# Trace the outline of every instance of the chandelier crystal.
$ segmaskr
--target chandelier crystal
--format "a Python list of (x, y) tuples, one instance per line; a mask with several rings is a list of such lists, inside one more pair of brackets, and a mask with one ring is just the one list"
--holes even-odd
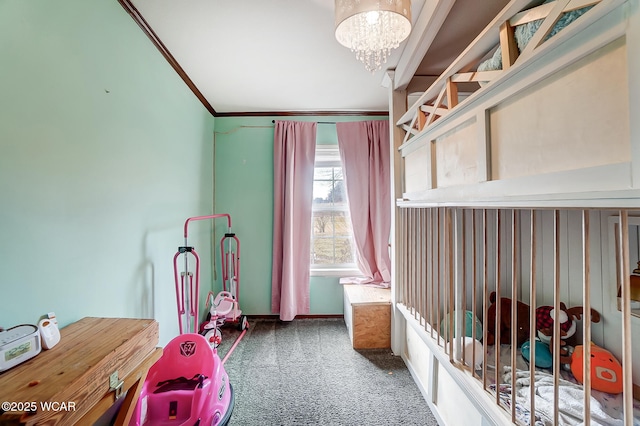
[(382, 64), (386, 62), (392, 49), (397, 48), (401, 42), (407, 38), (411, 30), (411, 0), (335, 0), (335, 35), (338, 42), (355, 53), (357, 59), (364, 63), (366, 69), (372, 72), (381, 69)]

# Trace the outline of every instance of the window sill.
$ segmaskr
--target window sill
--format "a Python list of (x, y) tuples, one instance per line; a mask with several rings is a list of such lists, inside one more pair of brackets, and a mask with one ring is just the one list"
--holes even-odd
[(327, 277), (345, 277), (358, 276), (358, 277), (362, 276), (360, 271), (356, 269), (326, 268), (328, 269), (310, 269), (310, 276)]

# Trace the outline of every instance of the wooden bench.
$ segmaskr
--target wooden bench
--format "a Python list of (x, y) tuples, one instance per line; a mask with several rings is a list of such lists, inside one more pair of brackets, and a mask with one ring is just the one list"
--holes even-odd
[(391, 338), (391, 298), (390, 289), (384, 289), (361, 285), (344, 285), (344, 317), (354, 349), (390, 348)]

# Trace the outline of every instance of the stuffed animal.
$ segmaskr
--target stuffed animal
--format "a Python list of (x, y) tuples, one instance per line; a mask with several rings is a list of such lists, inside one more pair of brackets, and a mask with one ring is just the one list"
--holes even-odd
[[(591, 343), (591, 388), (604, 392), (615, 394), (619, 394), (623, 392), (623, 385), (622, 366), (612, 353), (603, 348)], [(583, 344), (576, 347), (571, 360), (571, 371), (575, 378), (582, 384), (584, 383)]]
[[(473, 362), (473, 369), (478, 370), (482, 367), (483, 357), (483, 346), (481, 342), (470, 337), (464, 336), (461, 343), (463, 347), (464, 353), (464, 364), (470, 367)], [(457, 359), (462, 357), (458, 355), (457, 347), (458, 346), (454, 345), (454, 358)], [(474, 348), (475, 350), (475, 360), (474, 357)]]
[[(553, 358), (549, 348), (549, 345), (536, 338), (534, 341), (535, 347), (535, 366), (542, 368), (551, 368), (553, 364)], [(523, 358), (529, 363), (530, 361), (530, 340), (526, 340), (521, 347), (521, 353)]]
[[(500, 336), (500, 344), (511, 344), (511, 331), (512, 327), (511, 320), (511, 313), (512, 299), (505, 297), (500, 298), (501, 313), (500, 318), (496, 318), (497, 314), (496, 293), (495, 291), (490, 294), (491, 305), (489, 307), (486, 320), (488, 333), (487, 338), (487, 345), (495, 345), (495, 336), (497, 332), (496, 324), (499, 324)], [(517, 347), (520, 347), (529, 337), (530, 330), (529, 317), (530, 306), (519, 301), (517, 303)]]
[[(554, 307), (550, 306), (541, 306), (536, 309), (536, 327), (538, 338), (543, 342), (548, 344), (553, 351), (553, 343), (552, 339), (553, 335), (554, 320), (560, 321), (560, 334), (561, 338), (560, 345), (560, 362), (568, 365), (571, 361), (571, 347), (575, 346), (575, 336), (577, 325), (577, 320), (581, 320), (584, 308), (580, 306), (569, 308), (561, 301), (559, 314), (556, 315)], [(600, 314), (591, 308), (591, 321), (596, 323), (600, 321)]]
[[(477, 317), (475, 317), (471, 311), (465, 311), (464, 322), (465, 320), (464, 330), (465, 328), (465, 336), (469, 337), (473, 337), (473, 328), (475, 324), (476, 338), (478, 340), (482, 340), (483, 332), (482, 325)], [(449, 329), (450, 315), (446, 314), (443, 318), (441, 322), (440, 332), (443, 338), (447, 341), (449, 340)], [(457, 328), (454, 330), (454, 338), (457, 334)], [(457, 323), (453, 326), (457, 327)], [(455, 317), (455, 310), (454, 312), (454, 319)]]

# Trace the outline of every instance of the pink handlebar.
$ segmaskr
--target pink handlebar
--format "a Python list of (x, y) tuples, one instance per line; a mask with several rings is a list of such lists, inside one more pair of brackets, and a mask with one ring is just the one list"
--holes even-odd
[(213, 219), (222, 217), (226, 217), (227, 218), (228, 228), (231, 229), (231, 218), (229, 214), (212, 214), (214, 215), (209, 215), (193, 217), (186, 219), (184, 226), (184, 237), (187, 238), (188, 232), (188, 225), (190, 221), (204, 220), (209, 219)]

